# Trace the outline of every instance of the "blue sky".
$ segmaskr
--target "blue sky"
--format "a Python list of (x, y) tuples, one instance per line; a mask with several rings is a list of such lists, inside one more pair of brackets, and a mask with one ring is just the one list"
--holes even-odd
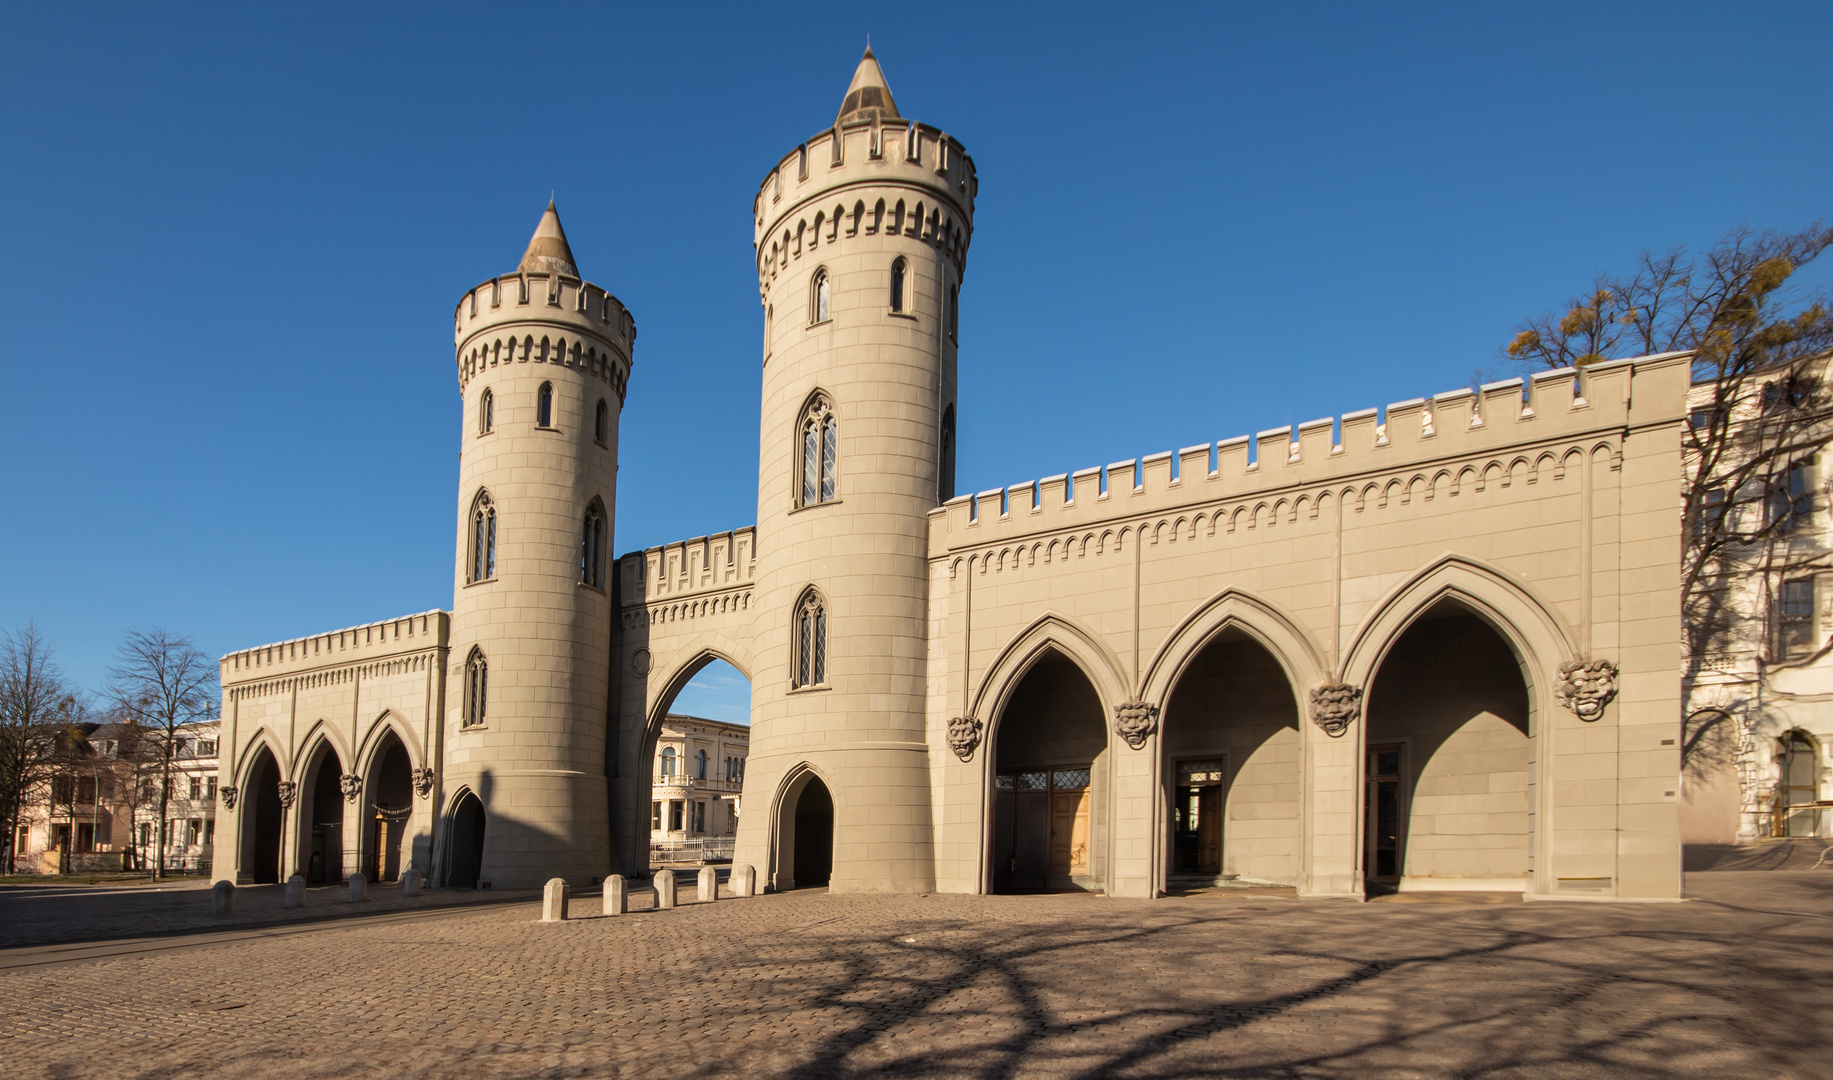
[[(1749, 5), (935, 5), (399, 5), (6, 7), (0, 285), (9, 300), (1, 549), (0, 627), (37, 619), (74, 680), (94, 687), (124, 630), (157, 625), (190, 634), (211, 653), (450, 604), (460, 403), (450, 352), (450, 310), (463, 289), (513, 267), (551, 190), (584, 274), (624, 299), (640, 324), (635, 368), (624, 413), (615, 529), (618, 552), (753, 522), (760, 329), (748, 223), (752, 193), (778, 157), (831, 121), (868, 32), (903, 113), (947, 129), (974, 155), (982, 185), (961, 307), (960, 491), (972, 491), (1453, 388), (1488, 370), (1517, 319), (1557, 304), (1648, 247), (1706, 244), (1733, 226), (1797, 228), (1830, 213), (1832, 69), (1787, 43), (1833, 40), (1833, 4)], [(743, 710), (743, 677), (715, 667), (676, 707), (718, 716)]]

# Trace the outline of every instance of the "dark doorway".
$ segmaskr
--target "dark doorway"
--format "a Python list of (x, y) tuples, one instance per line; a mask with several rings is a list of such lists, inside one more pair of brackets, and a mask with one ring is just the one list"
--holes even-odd
[(481, 802), (475, 794), (467, 792), (459, 801), (453, 812), (450, 858), (450, 868), (446, 876), (448, 886), (454, 888), (476, 888), (481, 872), (486, 826), (486, 815)]
[(1397, 889), (1400, 876), (1401, 828), (1402, 747), (1398, 745), (1378, 745), (1367, 748), (1365, 771), (1365, 877), (1368, 890), (1373, 893), (1387, 893)]
[(256, 762), (249, 772), (248, 791), (243, 795), (246, 817), (242, 828), (243, 838), (242, 867), (250, 882), (257, 884), (272, 884), (280, 881), (283, 807), (279, 797), (279, 774), (277, 764), (271, 753), (264, 747), (258, 751)]
[(1223, 824), (1222, 819), (1225, 768), (1221, 759), (1178, 763), (1173, 812), (1173, 858), (1171, 870), (1173, 874), (1197, 874), (1214, 877), (1222, 873)]
[(1098, 696), (1079, 666), (1052, 652), (1033, 665), (1013, 691), (998, 723), (991, 848), (993, 890), (997, 892), (1091, 889), (1099, 886), (1099, 854), (1096, 850), (1099, 764), (1106, 747), (1106, 732)]
[(391, 733), (385, 737), (385, 747), (378, 755), (366, 788), (373, 793), (365, 847), (365, 866), (373, 882), (398, 881), (403, 865), (403, 846), (413, 802), (411, 769), (408, 754), (398, 737)]
[(829, 884), (832, 871), (832, 847), (834, 816), (831, 795), (821, 779), (810, 776), (797, 799), (794, 814), (794, 856), (793, 879), (795, 888), (824, 887)]
[(340, 786), (341, 760), (327, 745), (319, 756), (306, 809), (306, 821), (310, 824), (307, 884), (336, 884), (342, 882), (343, 799)]

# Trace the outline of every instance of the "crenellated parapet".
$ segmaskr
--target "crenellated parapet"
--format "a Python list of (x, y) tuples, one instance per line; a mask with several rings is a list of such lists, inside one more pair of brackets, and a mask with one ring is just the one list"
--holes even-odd
[(477, 373), (498, 365), (525, 363), (557, 364), (611, 384), (621, 401), (626, 393), (636, 331), (633, 317), (617, 298), (592, 283), (558, 272), (527, 271), (490, 278), (467, 292), (460, 300), (454, 312), (455, 353), (461, 391)]
[(964, 275), (977, 183), (973, 161), (959, 142), (939, 129), (915, 121), (895, 120), (888, 124), (877, 118), (844, 122), (814, 136), (786, 155), (764, 180), (754, 202), (754, 243), (761, 292), (793, 261), (824, 247), (844, 246), (848, 240), (868, 236), (905, 236), (933, 245), (953, 262), (958, 277)]
[(930, 557), (1024, 537), (1041, 540), (1040, 556), (1100, 554), (1137, 530), (1152, 540), (1253, 530), (1313, 516), (1332, 499), (1350, 513), (1523, 484), (1563, 478), (1570, 458), (1607, 451), (1618, 465), (1626, 442), (1649, 425), (1670, 424), (1683, 412), (1691, 354), (1673, 353), (1556, 371), (1390, 404), (1384, 412), (1369, 409), (1156, 454), (958, 497), (930, 513)]
[(628, 628), (653, 622), (750, 609), (756, 572), (756, 535), (754, 526), (662, 545), (625, 555), (618, 560), (623, 625)]
[(221, 658), (221, 684), (226, 687), (331, 668), (351, 667), (443, 647), (448, 643), (450, 614), (435, 610), (232, 652)]

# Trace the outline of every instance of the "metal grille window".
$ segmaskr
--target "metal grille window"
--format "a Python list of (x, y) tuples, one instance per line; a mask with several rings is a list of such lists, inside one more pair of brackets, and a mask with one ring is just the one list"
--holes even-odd
[(1177, 774), (1177, 783), (1181, 786), (1219, 782), (1223, 780), (1222, 762), (1217, 761), (1179, 762)]
[(800, 687), (821, 686), (827, 683), (827, 619), (824, 606), (819, 596), (811, 588), (798, 606), (796, 630), (795, 686)]
[(473, 503), (472, 521), (470, 582), (478, 582), (494, 578), (495, 562), (496, 518), (493, 501), (487, 492), (480, 492)]
[(826, 399), (817, 397), (806, 411), (801, 425), (800, 498), (801, 506), (816, 505), (834, 500), (837, 493), (837, 421)]

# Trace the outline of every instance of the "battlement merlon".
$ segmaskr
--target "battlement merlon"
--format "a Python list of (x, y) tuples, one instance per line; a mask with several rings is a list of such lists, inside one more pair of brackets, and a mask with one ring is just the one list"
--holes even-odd
[(467, 292), (454, 309), (455, 356), (461, 390), (476, 372), (497, 362), (553, 362), (579, 367), (611, 382), (622, 398), (631, 367), (636, 329), (633, 316), (616, 297), (596, 285), (562, 273), (533, 271), (502, 275), (486, 280)]
[(231, 652), (220, 658), (220, 682), (225, 687), (282, 676), (424, 652), (450, 646), (450, 614), (442, 610), (433, 610)]
[(617, 560), (622, 609), (640, 608), (654, 602), (727, 591), (752, 585), (756, 576), (756, 527), (748, 527), (666, 544), (623, 555)]
[(876, 121), (849, 121), (814, 136), (784, 157), (765, 178), (754, 202), (754, 248), (761, 267), (775, 243), (779, 254), (801, 236), (805, 243), (818, 215), (822, 223), (820, 241), (832, 240), (835, 207), (846, 216), (838, 235), (858, 235), (883, 228), (883, 222), (853, 221), (855, 210), (874, 213), (879, 199), (891, 195), (885, 211), (893, 209), (897, 196), (881, 189), (902, 189), (910, 193), (905, 202), (909, 214), (914, 214), (917, 201), (925, 204), (923, 217), (902, 222), (903, 232), (944, 243), (964, 269), (966, 248), (970, 244), (977, 180), (973, 162), (959, 142), (938, 129), (918, 122), (897, 120), (885, 125)]
[(1343, 484), (1400, 471), (1422, 470), (1489, 453), (1511, 452), (1503, 468), (1523, 453), (1537, 463), (1545, 447), (1591, 435), (1628, 439), (1638, 431), (1685, 422), (1692, 353), (1676, 352), (1563, 369), (1391, 404), (1382, 420), (1378, 409), (1369, 409), (1261, 432), (1127, 461), (956, 498), (929, 512), (931, 557), (1035, 532), (1130, 518), (1218, 500), (1234, 500), (1310, 486)]

